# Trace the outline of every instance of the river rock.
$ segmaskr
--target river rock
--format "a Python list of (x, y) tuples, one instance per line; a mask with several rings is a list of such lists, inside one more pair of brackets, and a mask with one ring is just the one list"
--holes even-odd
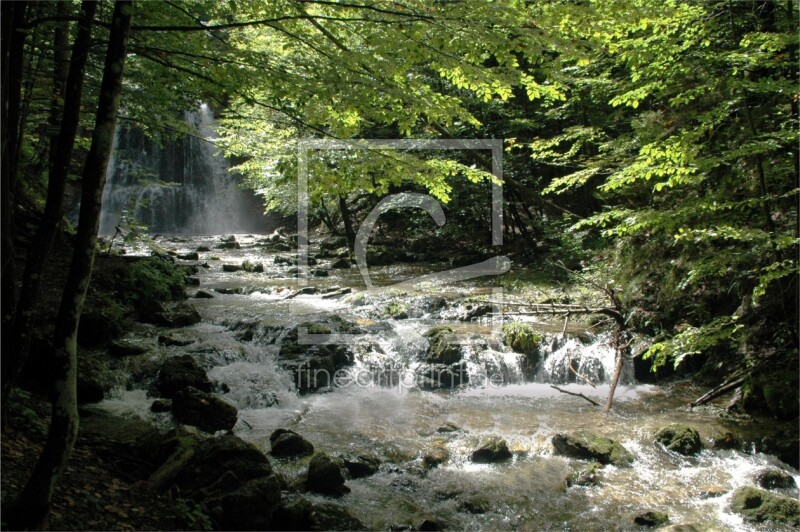
[(307, 531), (344, 530), (368, 530), (365, 525), (345, 508), (333, 503), (312, 503), (304, 497), (298, 497), (283, 502), (275, 513), (272, 526), (272, 530), (300, 530)]
[(186, 277), (185, 278), (185, 282), (187, 286), (198, 286), (202, 283), (198, 277), (188, 276)]
[(196, 308), (191, 305), (184, 303), (177, 305), (170, 310), (168, 316), (170, 322), (173, 327), (185, 327), (199, 323), (201, 321), (201, 317)]
[(466, 362), (462, 361), (451, 365), (437, 364), (420, 364), (415, 371), (416, 383), (419, 388), (426, 391), (445, 389), (451, 389), (469, 382), (469, 374)]
[(279, 353), (282, 367), (294, 373), (296, 387), (302, 394), (335, 385), (334, 376), (337, 371), (353, 364), (354, 356), (348, 345), (300, 343), (298, 331), (301, 327), (305, 328), (308, 335), (328, 335), (334, 332), (333, 326), (337, 332), (351, 334), (363, 332), (359, 327), (342, 320), (331, 319), (330, 325), (311, 322), (305, 322), (292, 329), (283, 337)]
[(330, 267), (333, 269), (349, 269), (351, 266), (351, 262), (349, 258), (338, 258), (332, 262)]
[(713, 434), (711, 437), (711, 448), (714, 450), (719, 450), (740, 449), (742, 446), (742, 440), (729, 431)]
[(792, 526), (800, 526), (800, 502), (792, 498), (751, 487), (741, 487), (734, 492), (731, 502), (731, 509), (744, 517), (745, 521), (758, 523), (765, 522), (772, 522), (776, 524), (784, 524)]
[(553, 436), (552, 442), (557, 454), (574, 458), (594, 460), (604, 465), (609, 464), (620, 466), (630, 465), (634, 457), (619, 443), (609, 438), (587, 431), (579, 431), (574, 433), (566, 434), (560, 433)]
[(135, 356), (144, 354), (148, 352), (148, 348), (125, 341), (121, 340), (115, 340), (110, 343), (108, 349), (109, 355), (119, 358), (131, 356)]
[(210, 392), (212, 388), (211, 383), (203, 369), (199, 367), (197, 363), (193, 357), (189, 355), (181, 355), (183, 356), (172, 357), (166, 360), (162, 365), (157, 379), (155, 385), (156, 389), (162, 397), (170, 398), (183, 389), (189, 386), (193, 387), (204, 392)]
[(207, 246), (203, 245), (199, 246), (196, 249), (197, 252), (210, 252), (211, 250), (211, 248)]
[(223, 264), (222, 267), (222, 271), (224, 272), (233, 273), (238, 272), (243, 270), (242, 266), (233, 264)]
[(244, 271), (252, 273), (264, 273), (264, 268), (263, 264), (259, 263), (254, 263), (248, 260), (247, 260), (242, 263), (241, 267)]
[(172, 404), (171, 400), (167, 399), (157, 399), (151, 404), (150, 411), (156, 413), (161, 413), (170, 412), (172, 409)]
[(329, 272), (324, 269), (318, 268), (316, 269), (312, 269), (310, 273), (311, 273), (312, 276), (317, 277), (327, 277), (329, 276)]
[(660, 511), (647, 511), (636, 516), (633, 521), (636, 525), (648, 527), (658, 527), (667, 523), (669, 519), (668, 514)]
[(215, 298), (213, 294), (205, 290), (198, 290), (194, 295), (193, 297), (197, 299), (208, 299)]
[(429, 345), (426, 354), (425, 361), (429, 363), (450, 365), (459, 362), (462, 357), (461, 345), (451, 342), (453, 331), (450, 327), (444, 326), (439, 326), (430, 329), (422, 335), (428, 339)]
[(698, 433), (694, 428), (684, 425), (673, 425), (659, 429), (655, 436), (657, 442), (663, 445), (669, 450), (685, 455), (692, 455), (698, 453), (703, 447), (701, 439)]
[(217, 396), (189, 386), (173, 395), (172, 411), (175, 418), (181, 423), (196, 426), (206, 432), (213, 433), (219, 430), (231, 430), (237, 422), (238, 413), (235, 407)]
[(493, 436), (481, 443), (478, 448), (473, 451), (470, 456), (470, 460), (477, 463), (496, 463), (509, 459), (512, 455), (508, 448), (507, 442), (501, 438)]
[(756, 474), (755, 480), (760, 487), (767, 489), (790, 489), (796, 487), (796, 483), (793, 477), (785, 471), (775, 468), (771, 468), (760, 471)]
[(359, 454), (355, 456), (340, 456), (340, 460), (351, 479), (355, 479), (367, 477), (377, 473), (381, 462), (377, 457), (364, 454)]
[(603, 465), (598, 462), (594, 462), (585, 467), (580, 468), (569, 475), (566, 480), (567, 487), (576, 486), (592, 486), (600, 484), (602, 480), (602, 475), (601, 470)]
[(327, 455), (324, 453), (316, 453), (309, 463), (306, 481), (306, 487), (309, 491), (326, 494), (339, 495), (350, 490), (345, 487), (345, 478), (339, 465)]
[(286, 458), (313, 455), (314, 451), (314, 446), (294, 431), (283, 429), (277, 429), (271, 434), (270, 439), (271, 449), (270, 454), (276, 457)]
[(177, 255), (177, 258), (183, 260), (195, 261), (199, 260), (199, 256), (197, 252), (189, 252), (191, 253), (181, 254)]
[(169, 335), (158, 335), (158, 344), (166, 346), (176, 346), (181, 347), (189, 345), (195, 342), (195, 339), (183, 338), (179, 338)]
[(435, 446), (426, 452), (423, 457), (423, 464), (428, 468), (432, 468), (437, 467), (448, 460), (450, 456), (449, 450), (442, 446)]
[(280, 482), (275, 474), (247, 481), (235, 490), (205, 500), (204, 502), (216, 524), (223, 530), (268, 530), (272, 522), (273, 515), (280, 503), (281, 497), (281, 491)]

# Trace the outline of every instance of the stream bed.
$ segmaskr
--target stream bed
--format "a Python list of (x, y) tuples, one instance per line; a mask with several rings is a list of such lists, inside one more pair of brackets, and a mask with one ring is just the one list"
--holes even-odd
[[(754, 423), (723, 414), (721, 407), (704, 407), (689, 411), (684, 405), (705, 392), (684, 381), (661, 386), (636, 383), (632, 367), (625, 367), (612, 412), (607, 415), (583, 398), (559, 393), (550, 384), (605, 404), (615, 357), (606, 333), (583, 325), (527, 319), (541, 336), (536, 368), (525, 368), (525, 359), (502, 342), (503, 317), (487, 308), (498, 305), (498, 296), (513, 301), (518, 294), (497, 291), (489, 280), (427, 284), (412, 290), (393, 291), (392, 284), (447, 268), (445, 264), (394, 264), (370, 267), (372, 282), (383, 287), (366, 292), (359, 268), (331, 269), (334, 258), (313, 259), (319, 249), (311, 247), (310, 277), (298, 281), (293, 264), (294, 250), (278, 251), (268, 245), (268, 235), (235, 235), (236, 246), (219, 247), (224, 235), (200, 237), (159, 237), (158, 243), (182, 255), (201, 249), (197, 260), (177, 260), (198, 266), (199, 286), (188, 287), (189, 301), (202, 315), (202, 322), (179, 330), (142, 325), (125, 339), (149, 348), (146, 363), (157, 363), (168, 357), (190, 354), (205, 368), (219, 395), (240, 411), (235, 434), (269, 452), (269, 437), (276, 428), (291, 429), (331, 456), (374, 455), (381, 463), (377, 474), (347, 481), (350, 492), (336, 499), (308, 493), (308, 498), (342, 504), (372, 530), (417, 526), (427, 518), (457, 530), (634, 529), (633, 516), (652, 510), (667, 512), (671, 524), (690, 524), (699, 530), (756, 530), (729, 510), (733, 489), (756, 484), (755, 476), (767, 467), (785, 470), (800, 482), (798, 472), (770, 455), (736, 450), (710, 450), (712, 439), (728, 431), (739, 434), (760, 430)], [(280, 351), (291, 330), (308, 323), (347, 324), (352, 361), (331, 386), (298, 393), (300, 371), (282, 364)], [(604, 466), (599, 485), (567, 487), (566, 478), (583, 464), (554, 454), (552, 435), (586, 429), (613, 438), (635, 457), (632, 467)], [(449, 326), (460, 348), (465, 375), (460, 386), (443, 387), (424, 380), (420, 352), (428, 345), (423, 333), (439, 326)], [(152, 413), (147, 381), (133, 382), (121, 376), (120, 385), (97, 407), (120, 415), (143, 417), (166, 429), (174, 423), (169, 413)], [(708, 448), (691, 458), (668, 451), (654, 441), (656, 430), (676, 422), (696, 427)], [(513, 457), (500, 465), (470, 462), (470, 453), (487, 436), (499, 436), (507, 442)], [(290, 482), (302, 479), (309, 460), (270, 460)], [(433, 448), (448, 457), (438, 467), (428, 468), (423, 459)], [(263, 272), (223, 271), (223, 265), (236, 266), (246, 262), (263, 265)], [(187, 340), (188, 345), (166, 347), (157, 341), (163, 333)], [(570, 374), (570, 364), (595, 385), (589, 386)], [(193, 298), (199, 289), (214, 297)], [(797, 497), (796, 488), (781, 492)]]

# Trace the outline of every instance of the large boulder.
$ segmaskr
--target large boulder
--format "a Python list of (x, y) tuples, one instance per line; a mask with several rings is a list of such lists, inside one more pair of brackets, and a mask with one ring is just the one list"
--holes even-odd
[(378, 458), (370, 455), (360, 454), (354, 456), (340, 456), (341, 462), (349, 475), (349, 478), (356, 479), (373, 475), (378, 471), (381, 463)]
[(195, 307), (189, 304), (181, 303), (168, 310), (165, 316), (166, 324), (171, 327), (187, 327), (199, 323), (201, 320), (201, 316)]
[(797, 485), (792, 475), (785, 471), (775, 468), (770, 468), (757, 472), (755, 479), (759, 486), (766, 489), (788, 489), (795, 488)]
[(703, 446), (701, 439), (698, 433), (694, 428), (684, 425), (671, 425), (673, 426), (664, 427), (657, 431), (655, 438), (657, 442), (663, 445), (667, 449), (687, 456), (695, 454), (702, 450)]
[(484, 441), (471, 453), (470, 457), (471, 461), (478, 463), (495, 463), (504, 461), (512, 457), (512, 455), (508, 448), (507, 442), (501, 438), (493, 436)]
[(636, 525), (648, 527), (658, 527), (665, 524), (669, 521), (669, 515), (660, 511), (647, 511), (635, 516), (633, 521)]
[(287, 458), (313, 455), (314, 451), (314, 446), (297, 433), (290, 430), (282, 429), (276, 429), (270, 437), (271, 450), (270, 454), (276, 457)]
[(281, 366), (294, 373), (296, 386), (301, 393), (305, 393), (334, 386), (334, 377), (337, 371), (353, 364), (354, 358), (353, 353), (348, 345), (311, 343), (300, 340), (299, 328), (304, 328), (307, 334), (322, 338), (335, 332), (350, 334), (362, 332), (360, 328), (343, 320), (332, 319), (330, 323), (305, 322), (291, 329), (282, 339), (279, 354)]
[(448, 365), (460, 362), (462, 358), (461, 345), (450, 341), (454, 331), (450, 327), (444, 326), (438, 326), (427, 331), (422, 335), (427, 338), (429, 345), (425, 357), (425, 362), (436, 364), (441, 364)]
[(184, 424), (195, 426), (206, 432), (213, 433), (220, 430), (231, 430), (235, 425), (238, 419), (238, 413), (236, 408), (217, 396), (200, 390), (191, 386), (190, 385), (172, 396), (172, 411), (176, 420)]
[(339, 495), (349, 490), (344, 486), (345, 482), (345, 477), (338, 463), (324, 453), (318, 453), (314, 455), (309, 463), (306, 482), (306, 487), (309, 491), (326, 494), (335, 495)]
[(800, 525), (800, 502), (792, 498), (751, 487), (741, 487), (734, 492), (731, 502), (731, 509), (744, 517), (745, 521), (758, 523), (765, 522), (795, 526)]
[(557, 454), (574, 458), (593, 460), (605, 465), (610, 464), (618, 466), (626, 466), (632, 464), (633, 456), (621, 445), (612, 439), (587, 431), (580, 431), (570, 434), (559, 433), (553, 436), (552, 442)]
[(212, 387), (211, 383), (203, 369), (198, 366), (194, 358), (188, 354), (167, 359), (162, 365), (157, 379), (155, 385), (156, 391), (163, 397), (171, 398), (178, 392), (189, 386), (205, 392), (210, 392)]

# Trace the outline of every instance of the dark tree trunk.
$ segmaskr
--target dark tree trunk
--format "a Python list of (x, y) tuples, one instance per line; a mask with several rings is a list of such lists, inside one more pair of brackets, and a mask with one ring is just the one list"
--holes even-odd
[(356, 234), (353, 227), (351, 215), (347, 203), (345, 196), (340, 196), (338, 202), (340, 211), (344, 225), (346, 239), (350, 250), (353, 251), (355, 242)]
[[(39, 299), (42, 271), (50, 253), (57, 230), (62, 217), (64, 193), (76, 135), (79, 124), (80, 107), (85, 68), (91, 44), (91, 30), (97, 3), (93, 1), (83, 1), (82, 14), (73, 48), (64, 95), (63, 115), (49, 174), (47, 198), (44, 212), (27, 257), (22, 286), (10, 337), (12, 341), (8, 349), (3, 349), (2, 396), (7, 400), (10, 389), (27, 357), (32, 338), (33, 314)], [(58, 76), (58, 64), (56, 70)]]
[(13, 218), (15, 210), (14, 193), (16, 189), (16, 183), (19, 129), (22, 71), (26, 33), (24, 29), (26, 11), (28, 4), (24, 2), (2, 2), (0, 6), (2, 23), (2, 34), (0, 38), (2, 73), (0, 77), (1, 124), (0, 141), (0, 157), (2, 164), (0, 171), (0, 219), (2, 248), (0, 252), (2, 264), (1, 276), (2, 294), (2, 323), (9, 323), (13, 318), (16, 288), (16, 282), (14, 269), (15, 255)]
[(89, 284), (95, 254), (103, 190), (116, 125), (132, 12), (132, 0), (118, 0), (115, 4), (105, 62), (91, 147), (83, 171), (81, 208), (73, 256), (55, 326), (53, 360), (55, 379), (52, 418), (45, 447), (26, 486), (5, 516), (11, 528), (33, 528), (41, 524), (47, 513), (55, 484), (71, 453), (78, 431), (78, 418), (76, 396), (77, 359), (76, 339), (80, 316)]
[[(66, 91), (71, 63), (69, 53), (69, 24), (65, 21), (56, 26), (54, 34), (54, 41), (53, 88), (49, 121), (49, 126), (54, 129), (59, 128), (63, 121), (62, 116), (66, 100)], [(53, 138), (49, 143), (49, 152), (47, 162), (47, 168), (53, 168), (56, 156), (58, 142), (57, 138)], [(60, 1), (57, 6), (57, 16), (66, 18), (69, 13), (69, 3)], [(85, 4), (81, 11), (83, 15), (87, 12)], [(84, 25), (81, 21), (79, 25), (79, 33)]]

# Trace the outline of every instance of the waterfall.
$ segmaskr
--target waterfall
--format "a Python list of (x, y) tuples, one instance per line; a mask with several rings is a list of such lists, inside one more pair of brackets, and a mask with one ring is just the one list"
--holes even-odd
[(187, 112), (184, 119), (197, 133), (161, 143), (156, 139), (149, 138), (139, 129), (118, 127), (106, 185), (104, 190), (100, 234), (114, 234), (117, 223), (144, 225), (149, 233), (184, 234), (190, 235), (253, 232), (267, 232), (269, 221), (262, 213), (262, 208), (254, 193), (241, 189), (236, 180), (228, 171), (228, 163), (218, 152), (211, 140), (215, 137), (213, 113), (203, 104), (197, 111)]

